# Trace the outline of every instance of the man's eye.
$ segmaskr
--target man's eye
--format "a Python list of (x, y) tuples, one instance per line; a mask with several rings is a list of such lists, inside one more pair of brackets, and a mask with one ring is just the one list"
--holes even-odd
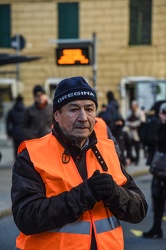
[(69, 111), (74, 112), (75, 112), (79, 109), (76, 108), (74, 108)]
[(86, 111), (88, 112), (92, 112), (95, 111), (91, 108), (87, 108)]

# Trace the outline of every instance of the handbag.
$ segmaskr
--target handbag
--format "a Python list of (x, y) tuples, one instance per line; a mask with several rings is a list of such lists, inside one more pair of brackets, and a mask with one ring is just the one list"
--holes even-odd
[(157, 178), (162, 180), (166, 180), (166, 154), (157, 150), (154, 154), (150, 168), (150, 172)]

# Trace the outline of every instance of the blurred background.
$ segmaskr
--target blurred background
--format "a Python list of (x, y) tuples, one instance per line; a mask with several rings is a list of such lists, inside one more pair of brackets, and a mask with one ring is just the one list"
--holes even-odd
[(38, 0), (31, 1), (25, 0), (8, 0), (4, 1), (0, 0), (0, 136), (5, 138), (4, 127), (4, 120), (7, 113), (11, 106), (14, 99), (18, 94), (22, 94), (26, 105), (32, 103), (33, 96), (32, 89), (36, 84), (42, 85), (51, 100), (55, 89), (60, 80), (66, 77), (81, 75), (85, 78), (97, 92), (99, 103), (99, 107), (106, 102), (106, 95), (107, 91), (112, 90), (120, 105), (121, 113), (125, 118), (129, 108), (131, 100), (136, 99), (140, 107), (147, 111), (157, 101), (166, 99), (166, 0), (79, 0), (75, 1), (69, 0), (50, 0), (46, 1)]

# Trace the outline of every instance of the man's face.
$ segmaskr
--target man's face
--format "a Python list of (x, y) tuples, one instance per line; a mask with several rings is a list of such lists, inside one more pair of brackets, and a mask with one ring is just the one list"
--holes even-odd
[(84, 144), (86, 140), (92, 132), (94, 127), (96, 114), (96, 107), (94, 102), (90, 100), (77, 100), (68, 103), (65, 105), (59, 110), (55, 111), (54, 116), (54, 117), (57, 123), (58, 122), (61, 129), (66, 136), (72, 140), (74, 140), (77, 146), (82, 147)]
[(37, 92), (35, 96), (35, 100), (38, 104), (42, 104), (46, 103), (47, 99), (47, 98), (46, 94), (40, 91), (38, 92)]

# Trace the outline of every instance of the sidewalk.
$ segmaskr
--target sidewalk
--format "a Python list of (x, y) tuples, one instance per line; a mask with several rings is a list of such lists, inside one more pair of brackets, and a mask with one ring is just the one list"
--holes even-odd
[(0, 218), (7, 215), (11, 213), (11, 200), (10, 196), (11, 184), (12, 168), (14, 161), (12, 144), (11, 141), (8, 140), (8, 141), (1, 140), (0, 143), (0, 151), (2, 155), (2, 158), (0, 164)]
[(140, 156), (140, 161), (138, 165), (131, 164), (131, 165), (126, 168), (127, 172), (134, 178), (139, 176), (141, 175), (148, 174), (149, 172), (149, 168), (150, 167), (146, 166), (146, 160), (143, 155), (143, 150), (141, 150), (140, 154), (141, 158)]
[[(3, 141), (0, 142), (0, 150), (2, 154), (2, 158), (0, 164), (0, 218), (4, 216), (9, 215), (11, 212), (11, 200), (10, 195), (11, 185), (12, 167), (14, 162), (12, 145), (10, 141), (1, 142)], [(145, 165), (145, 160), (142, 156), (139, 165), (135, 166), (135, 165), (128, 166), (126, 170), (134, 178), (138, 176), (143, 175), (149, 173), (148, 167), (146, 166)]]

